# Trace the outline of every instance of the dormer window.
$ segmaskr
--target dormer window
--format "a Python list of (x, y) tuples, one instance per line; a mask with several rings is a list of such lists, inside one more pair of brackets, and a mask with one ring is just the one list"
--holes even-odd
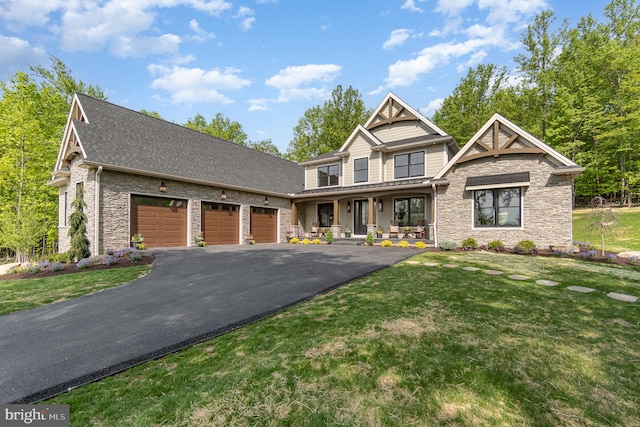
[(398, 179), (411, 177), (424, 176), (425, 172), (424, 165), (424, 152), (422, 151), (411, 153), (401, 154), (394, 156), (394, 178)]
[(339, 167), (338, 163), (333, 165), (325, 166), (321, 166), (317, 168), (318, 178), (318, 187), (336, 186), (339, 185)]
[(354, 183), (367, 182), (368, 180), (368, 158), (364, 158), (354, 159)]

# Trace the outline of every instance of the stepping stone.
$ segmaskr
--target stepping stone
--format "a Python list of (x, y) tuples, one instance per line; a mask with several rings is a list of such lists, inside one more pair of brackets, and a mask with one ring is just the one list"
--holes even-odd
[(423, 265), (431, 267), (439, 265), (439, 263), (433, 262), (424, 262)]
[(591, 288), (584, 287), (580, 286), (570, 286), (566, 288), (568, 289), (575, 292), (584, 293), (589, 293), (595, 291), (595, 289)]
[(504, 272), (495, 270), (485, 270), (484, 273), (490, 275), (500, 275), (504, 274)]
[(468, 267), (463, 267), (463, 270), (469, 271), (473, 271), (473, 272), (481, 270), (479, 269), (481, 268), (466, 266)]
[(536, 280), (536, 283), (545, 286), (555, 286), (559, 285), (559, 282), (551, 281), (552, 280), (539, 279), (541, 280)]
[(406, 264), (416, 265), (420, 263), (417, 261), (406, 261)]
[(530, 277), (522, 275), (511, 275), (507, 277), (513, 280), (517, 280), (522, 281), (530, 279)]
[(609, 297), (616, 300), (628, 302), (636, 302), (638, 299), (638, 297), (619, 293), (611, 292), (606, 295)]
[(456, 268), (459, 266), (455, 264), (443, 264), (443, 267), (448, 268)]

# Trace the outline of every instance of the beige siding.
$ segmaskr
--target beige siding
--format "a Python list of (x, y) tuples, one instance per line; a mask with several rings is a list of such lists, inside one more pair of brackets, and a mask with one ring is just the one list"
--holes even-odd
[(425, 169), (425, 175), (428, 177), (432, 177), (436, 175), (442, 168), (446, 163), (446, 146), (443, 144), (437, 144), (439, 145), (431, 146), (426, 148)]
[[(438, 240), (452, 240), (458, 243), (468, 237), (473, 237), (482, 245), (499, 238), (507, 247), (512, 247), (525, 238), (532, 240), (541, 248), (546, 248), (552, 245), (566, 246), (572, 244), (572, 179), (550, 174), (554, 169), (548, 160), (538, 155), (509, 155), (496, 158), (485, 158), (457, 165), (445, 178), (451, 183), (447, 186), (439, 187), (437, 197), (438, 221)], [(523, 206), (522, 227), (517, 229), (501, 228), (473, 228), (473, 191), (465, 191), (466, 177), (520, 172), (530, 171), (530, 186), (524, 188), (522, 202)]]
[[(364, 158), (369, 158), (371, 154), (371, 145), (367, 140), (360, 135), (358, 135), (348, 147), (349, 156), (344, 164), (343, 177), (344, 178), (343, 185), (354, 185), (354, 161), (355, 159)], [(369, 175), (367, 183), (376, 182), (377, 176), (373, 176), (371, 168), (372, 166), (371, 161), (369, 161)], [(363, 184), (363, 182), (358, 183), (359, 184)]]
[(305, 184), (305, 189), (316, 189), (317, 187), (317, 165), (311, 165), (309, 166), (305, 166), (305, 180), (306, 180)]
[(380, 163), (379, 159), (381, 155), (381, 152), (371, 152), (369, 159), (369, 183), (380, 183)]
[(382, 126), (378, 128), (374, 128), (371, 132), (375, 137), (384, 142), (389, 142), (401, 140), (409, 138), (418, 137), (433, 134), (435, 133), (427, 127), (424, 123), (418, 123), (415, 121), (410, 121), (408, 122), (397, 122), (390, 126)]
[[(390, 181), (394, 180), (394, 158), (398, 155), (416, 152), (425, 152), (425, 148), (415, 148), (408, 150), (395, 152), (386, 154), (386, 163), (385, 167), (386, 181)], [(436, 173), (431, 174), (428, 169), (427, 156), (425, 154), (425, 170), (426, 176), (431, 176)], [(414, 178), (420, 178), (418, 177), (411, 177)]]

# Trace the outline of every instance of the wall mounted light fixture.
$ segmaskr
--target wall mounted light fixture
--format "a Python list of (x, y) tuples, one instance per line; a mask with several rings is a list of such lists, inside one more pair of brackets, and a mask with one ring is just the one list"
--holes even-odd
[(379, 200), (378, 203), (378, 208), (379, 212), (382, 212), (383, 210), (383, 204), (382, 200)]
[(350, 213), (351, 211), (351, 204), (349, 200), (347, 203), (347, 212)]
[(224, 190), (222, 190), (220, 197), (221, 200), (226, 200), (227, 198), (227, 196)]
[(269, 205), (269, 201), (268, 197), (265, 196), (264, 201), (264, 205)]
[(159, 191), (162, 192), (166, 192), (167, 188), (166, 189), (166, 185), (164, 181), (162, 181), (160, 182)]

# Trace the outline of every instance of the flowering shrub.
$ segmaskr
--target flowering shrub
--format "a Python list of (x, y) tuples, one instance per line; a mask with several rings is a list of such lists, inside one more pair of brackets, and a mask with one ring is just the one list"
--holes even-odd
[(129, 254), (129, 258), (130, 262), (137, 262), (141, 260), (142, 258), (142, 253), (139, 251), (131, 251)]
[(117, 264), (118, 260), (118, 258), (112, 255), (107, 255), (105, 258), (105, 265), (110, 266)]
[(109, 248), (105, 250), (105, 255), (114, 255), (115, 251), (113, 248)]
[(398, 245), (399, 248), (408, 248), (409, 246), (409, 242), (404, 240), (403, 240), (399, 242)]
[(423, 241), (419, 241), (415, 243), (415, 247), (419, 249), (425, 249), (427, 247), (426, 243), (422, 242)]
[(37, 273), (41, 271), (41, 269), (39, 264), (32, 264), (27, 267), (28, 268), (28, 272), (33, 274)]
[(124, 253), (129, 253), (130, 250), (136, 250), (132, 248), (126, 248), (128, 249), (114, 251), (112, 255), (116, 257), (116, 258), (120, 258), (124, 256), (126, 254)]
[(438, 246), (441, 250), (448, 251), (455, 249), (456, 249), (457, 245), (456, 242), (448, 240), (444, 240), (440, 242), (439, 241)]
[(289, 243), (294, 244), (298, 244), (300, 241), (297, 237), (293, 237), (290, 241)]
[(563, 257), (567, 255), (568, 253), (567, 251), (560, 249), (554, 249), (554, 255), (558, 257)]
[(92, 265), (92, 261), (90, 259), (86, 258), (83, 258), (85, 259), (81, 259), (76, 265), (76, 268), (79, 269), (84, 269), (89, 267)]
[(468, 238), (463, 240), (461, 244), (461, 247), (465, 250), (475, 250), (478, 248), (478, 244), (476, 240), (474, 238), (470, 237)]
[(494, 250), (500, 252), (504, 251), (505, 249), (504, 244), (502, 241), (498, 240), (492, 240), (492, 241), (488, 243), (487, 248), (490, 250)]
[(302, 244), (306, 245), (310, 244), (310, 240), (308, 238), (304, 238), (302, 241)]
[(582, 258), (586, 259), (595, 257), (597, 255), (597, 251), (593, 250), (590, 250), (586, 252), (580, 252), (579, 255)]
[(381, 246), (384, 247), (392, 247), (393, 245), (393, 243), (389, 240), (384, 240), (381, 242)]
[(48, 269), (50, 267), (50, 263), (49, 260), (39, 261), (38, 266), (39, 266), (41, 270)]
[(315, 245), (319, 244), (321, 243), (320, 239), (316, 238), (317, 239), (313, 239), (313, 241), (311, 243)]
[(64, 270), (64, 265), (58, 262), (56, 262), (50, 265), (50, 270), (54, 272), (58, 272)]
[(612, 261), (616, 259), (617, 257), (617, 255), (612, 253), (608, 253), (607, 255), (606, 253), (606, 258), (608, 261)]

